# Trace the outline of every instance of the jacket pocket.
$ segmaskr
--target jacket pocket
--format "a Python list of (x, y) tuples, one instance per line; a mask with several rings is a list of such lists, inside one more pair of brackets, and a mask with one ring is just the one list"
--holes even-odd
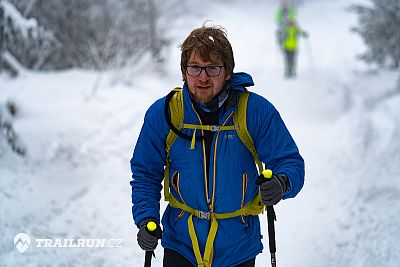
[[(173, 175), (172, 174), (171, 182), (173, 189), (177, 192), (182, 203), (186, 204), (180, 192), (179, 182), (180, 180), (180, 175), (178, 171), (175, 171)], [(185, 211), (183, 210), (181, 210), (181, 211), (175, 219), (176, 220), (180, 219), (183, 215)]]
[(178, 191), (178, 181), (179, 173), (176, 171), (175, 171), (171, 178), (171, 183), (173, 188), (177, 193)]
[[(243, 208), (245, 205), (245, 197), (247, 189), (248, 183), (248, 176), (246, 172), (245, 171), (242, 175), (242, 194), (241, 207), (239, 208)], [(245, 220), (245, 216), (241, 215), (242, 223), (247, 225), (246, 221)]]

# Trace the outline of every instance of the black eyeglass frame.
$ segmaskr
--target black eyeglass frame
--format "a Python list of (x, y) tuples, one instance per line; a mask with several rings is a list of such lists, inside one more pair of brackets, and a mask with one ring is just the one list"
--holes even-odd
[[(203, 67), (196, 65), (189, 65), (187, 66), (186, 67), (186, 72), (189, 76), (193, 77), (197, 77), (200, 76), (200, 75), (203, 70), (206, 72), (207, 76), (211, 77), (215, 77), (220, 75), (221, 71), (221, 70), (224, 66), (223, 65), (219, 66), (220, 65), (212, 65)], [(191, 68), (196, 68), (200, 69), (199, 73), (196, 75), (191, 75), (188, 69)], [(209, 74), (210, 68), (219, 68), (218, 73), (219, 74), (211, 75)]]

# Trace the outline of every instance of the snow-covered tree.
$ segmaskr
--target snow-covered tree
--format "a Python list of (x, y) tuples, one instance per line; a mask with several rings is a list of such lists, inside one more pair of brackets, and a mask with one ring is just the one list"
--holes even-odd
[(357, 5), (352, 5), (351, 10), (355, 11), (359, 16), (359, 26), (353, 28), (354, 31), (361, 35), (368, 48), (367, 52), (361, 56), (362, 59), (370, 63), (377, 63), (379, 66), (399, 69), (400, 65), (400, 0), (371, 0), (372, 5), (368, 6), (359, 4)]
[(60, 45), (51, 32), (40, 26), (35, 18), (26, 18), (21, 13), (10, 1), (0, 1), (0, 29), (1, 39), (0, 44), (2, 64), (2, 68), (6, 68), (15, 73), (19, 72), (21, 65), (27, 68), (34, 69), (41, 69), (46, 68), (47, 62), (55, 60), (54, 53)]
[[(14, 129), (12, 122), (12, 118), (16, 115), (17, 109), (14, 102), (7, 102), (6, 104), (0, 103), (0, 152), (7, 149), (7, 145), (14, 152), (23, 157), (26, 153), (25, 147), (18, 136)], [(1, 157), (1, 152), (0, 155)]]
[(149, 51), (158, 62), (163, 47), (167, 42), (165, 27), (169, 24), (162, 23), (166, 18), (176, 14), (184, 5), (177, 5), (177, 0), (164, 1), (156, 0), (69, 0), (54, 0), (50, 1), (40, 0), (12, 0), (20, 10), (29, 10), (23, 13), (36, 18), (39, 23), (53, 32), (56, 38), (62, 45), (62, 50), (58, 51), (66, 68), (73, 66), (88, 68), (103, 69), (123, 66), (130, 62), (134, 62)]

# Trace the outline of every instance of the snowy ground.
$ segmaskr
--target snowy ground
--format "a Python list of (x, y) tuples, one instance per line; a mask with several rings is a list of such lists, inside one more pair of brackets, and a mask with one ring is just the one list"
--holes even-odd
[[(364, 49), (361, 40), (347, 29), (356, 24), (356, 16), (344, 10), (350, 1), (310, 1), (299, 9), (300, 24), (310, 34), (310, 38), (302, 42), (300, 49), (298, 79), (288, 81), (283, 78), (282, 60), (274, 40), (275, 25), (273, 19), (276, 5), (268, 1), (233, 1), (229, 8), (225, 3), (214, 4), (209, 14), (193, 16), (172, 33), (176, 44), (182, 41), (191, 29), (201, 25), (207, 18), (226, 28), (236, 56), (236, 71), (245, 71), (253, 75), (256, 85), (253, 90), (271, 100), (278, 109), (295, 139), (306, 162), (306, 184), (296, 199), (281, 202), (277, 207), (277, 231), (278, 267), (301, 267), (342, 266), (363, 267), (376, 266), (397, 267), (400, 261), (400, 172), (398, 168), (400, 161), (400, 96), (386, 97), (395, 85), (396, 73), (370, 71), (354, 57)], [(0, 152), (0, 266), (142, 266), (144, 255), (136, 243), (137, 230), (131, 218), (130, 177), (129, 160), (147, 108), (156, 99), (164, 95), (173, 87), (181, 84), (179, 65), (179, 50), (173, 45), (165, 74), (153, 74), (147, 69), (133, 73), (129, 86), (114, 82), (111, 73), (102, 74), (79, 70), (45, 73), (26, 72), (15, 81), (0, 75), (0, 103), (10, 98), (21, 107), (13, 125), (28, 149), (28, 157), (20, 158), (7, 151)], [(31, 246), (23, 255), (16, 250), (13, 243), (15, 233), (27, 232), (32, 238), (90, 238), (123, 239), (122, 248), (38, 248)], [(267, 266), (269, 261), (268, 252), (257, 256), (256, 266)], [(162, 247), (156, 250), (155, 266), (162, 266)], [(101, 83), (94, 95), (93, 88), (100, 77)]]

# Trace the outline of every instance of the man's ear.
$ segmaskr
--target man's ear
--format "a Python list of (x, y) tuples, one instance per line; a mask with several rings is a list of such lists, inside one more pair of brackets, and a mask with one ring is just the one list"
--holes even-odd
[(225, 77), (225, 81), (227, 81), (231, 78), (231, 74), (229, 74)]

